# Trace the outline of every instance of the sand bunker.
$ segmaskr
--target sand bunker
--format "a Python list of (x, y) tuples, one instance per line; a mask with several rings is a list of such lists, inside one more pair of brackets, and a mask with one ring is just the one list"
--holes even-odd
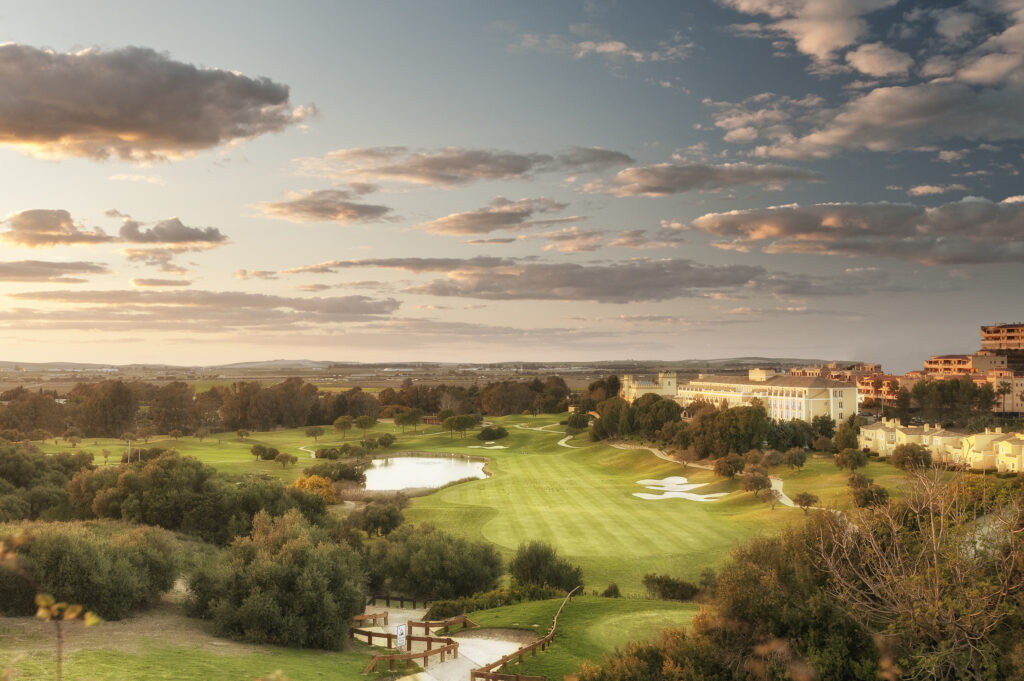
[(483, 449), (492, 450), (507, 449), (510, 447), (500, 445), (490, 446), (484, 446), (472, 445), (467, 447), (473, 449)]
[(636, 493), (632, 495), (647, 500), (654, 500), (674, 498), (681, 498), (694, 501), (707, 502), (715, 501), (722, 497), (727, 496), (728, 493), (696, 494), (690, 491), (705, 486), (710, 483), (688, 483), (687, 478), (680, 476), (670, 476), (661, 480), (647, 479), (636, 482), (648, 489), (660, 492), (662, 494)]

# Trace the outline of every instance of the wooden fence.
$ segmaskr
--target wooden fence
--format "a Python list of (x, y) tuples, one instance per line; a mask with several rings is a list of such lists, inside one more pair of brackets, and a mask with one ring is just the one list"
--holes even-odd
[(357, 615), (353, 618), (354, 622), (359, 623), (372, 622), (371, 626), (378, 626), (378, 620), (382, 620), (382, 625), (387, 627), (389, 614), (386, 612), (374, 613), (369, 613)]
[[(406, 648), (407, 652), (389, 655), (375, 655), (364, 670), (364, 674), (375, 672), (379, 664), (387, 662), (389, 671), (395, 671), (395, 662), (404, 661), (407, 670), (412, 660), (422, 660), (422, 665), (425, 669), (431, 656), (440, 656), (440, 662), (444, 662), (447, 655), (457, 658), (459, 645), (457, 641), (447, 637), (421, 636), (407, 635), (406, 640)], [(397, 648), (397, 634), (370, 631), (365, 629), (351, 628), (349, 637), (354, 640), (357, 635), (367, 637), (367, 643), (372, 646), (374, 638), (386, 640), (386, 648)], [(427, 646), (427, 650), (412, 652), (413, 642), (424, 642)], [(439, 647), (433, 647), (439, 643)]]
[(398, 602), (398, 608), (404, 608), (406, 603), (411, 603), (411, 608), (416, 609), (418, 603), (425, 608), (431, 601), (427, 599), (421, 599), (398, 596), (383, 595), (375, 596), (368, 597), (367, 605), (378, 605), (378, 602), (383, 602), (386, 607), (391, 607), (392, 601)]
[(461, 624), (466, 628), (475, 628), (477, 625), (464, 615), (454, 617), (443, 620), (431, 621), (408, 621), (409, 633), (414, 633), (417, 627), (423, 627), (425, 635), (429, 634), (430, 630), (435, 629), (445, 629), (456, 625)]
[(546, 636), (534, 642), (520, 648), (515, 652), (505, 656), (497, 661), (471, 671), (471, 681), (547, 681), (545, 676), (530, 676), (507, 673), (507, 664), (515, 659), (517, 664), (522, 663), (524, 656), (528, 653), (535, 657), (538, 649), (542, 651), (547, 649), (554, 637), (556, 631), (558, 618), (563, 609), (577, 591), (583, 587), (579, 586), (568, 593), (553, 618), (551, 627)]

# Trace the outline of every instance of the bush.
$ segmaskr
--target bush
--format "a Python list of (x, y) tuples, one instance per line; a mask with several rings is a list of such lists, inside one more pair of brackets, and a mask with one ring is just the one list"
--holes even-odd
[(339, 502), (332, 481), (326, 478), (317, 475), (313, 475), (297, 479), (293, 484), (292, 488), (305, 492), (315, 494), (323, 498), (327, 504), (335, 504)]
[(620, 598), (621, 594), (619, 588), (615, 582), (609, 584), (607, 588), (599, 595), (607, 598)]
[(342, 480), (354, 482), (361, 484), (365, 483), (365, 475), (360, 469), (353, 465), (334, 461), (319, 463), (302, 470), (305, 476), (320, 476), (336, 482)]
[(121, 619), (132, 611), (154, 604), (162, 592), (170, 591), (178, 571), (175, 555), (179, 553), (177, 542), (165, 532), (152, 528), (137, 528), (105, 537), (95, 534), (87, 527), (72, 523), (55, 523), (29, 528), (18, 550), (18, 565), (32, 580), (7, 568), (0, 568), (0, 613), (7, 615), (31, 615), (36, 611), (33, 601), (36, 591), (50, 593), (56, 600), (78, 604), (106, 619)]
[(238, 537), (217, 565), (201, 567), (190, 577), (187, 610), (190, 615), (212, 619), (218, 634), (254, 643), (339, 650), (343, 647), (352, 618), (363, 609), (365, 601), (358, 555), (349, 547), (333, 542), (320, 530), (309, 525), (294, 509), (278, 519), (261, 512), (255, 516), (250, 537)]
[(394, 444), (396, 440), (395, 436), (389, 433), (384, 433), (377, 438), (377, 442), (380, 448), (389, 448)]
[(890, 459), (893, 466), (903, 470), (910, 470), (918, 468), (928, 468), (931, 464), (931, 452), (925, 447), (919, 444), (913, 443), (908, 443), (896, 446), (893, 451)]
[(582, 584), (582, 569), (557, 556), (557, 551), (550, 545), (543, 542), (534, 541), (527, 544), (521, 544), (509, 565), (509, 570), (514, 583), (524, 585), (531, 584), (546, 585), (568, 591)]
[(453, 617), (470, 612), (495, 608), (522, 602), (560, 598), (565, 596), (565, 592), (548, 586), (527, 585), (525, 586), (512, 586), (475, 594), (471, 596), (457, 599), (433, 601), (425, 616), (425, 620), (438, 620)]
[(502, 561), (496, 549), (489, 543), (471, 541), (455, 537), (429, 525), (417, 526), (403, 525), (384, 538), (374, 539), (368, 549), (365, 562), (371, 590), (375, 593), (392, 592), (433, 599), (448, 599), (464, 597), (494, 588), (503, 571)]
[(492, 441), (501, 439), (508, 436), (508, 432), (503, 426), (488, 426), (483, 428), (476, 437), (482, 441)]
[(690, 600), (699, 592), (699, 588), (694, 584), (684, 580), (666, 575), (660, 575), (653, 573), (648, 573), (643, 577), (642, 582), (649, 595), (653, 598), (664, 600)]

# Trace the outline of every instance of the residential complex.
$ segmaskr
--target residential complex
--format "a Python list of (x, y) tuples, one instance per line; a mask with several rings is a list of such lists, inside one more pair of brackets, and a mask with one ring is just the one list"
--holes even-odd
[(1024, 323), (1018, 322), (1016, 323), (1003, 323), (981, 327), (982, 343), (982, 350), (1024, 351)]
[(992, 470), (1000, 472), (1018, 473), (1024, 471), (1024, 433), (1004, 433), (1001, 428), (990, 428), (981, 433), (970, 435), (929, 425), (919, 426), (902, 426), (895, 420), (883, 419), (876, 423), (862, 426), (859, 438), (859, 446), (885, 457), (891, 456), (896, 447), (903, 444), (919, 444), (930, 450), (933, 462), (948, 464), (976, 470)]

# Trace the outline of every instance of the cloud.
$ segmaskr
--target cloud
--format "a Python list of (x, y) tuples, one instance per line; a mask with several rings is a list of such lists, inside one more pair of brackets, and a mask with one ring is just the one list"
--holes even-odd
[(178, 287), (186, 287), (191, 286), (192, 282), (187, 280), (178, 280), (147, 278), (133, 278), (130, 282), (133, 287), (138, 288), (155, 288)]
[(907, 76), (914, 63), (914, 59), (904, 53), (888, 47), (881, 43), (862, 44), (856, 49), (847, 53), (845, 57), (848, 63), (862, 73), (879, 78), (899, 76)]
[(581, 59), (593, 56), (605, 59), (612, 63), (630, 63), (669, 62), (680, 61), (686, 58), (694, 47), (693, 43), (685, 40), (681, 34), (674, 35), (671, 40), (659, 41), (656, 48), (646, 50), (633, 47), (620, 40), (611, 39), (604, 31), (591, 25), (577, 25), (570, 26), (570, 31), (576, 35), (591, 38), (586, 40), (578, 40), (559, 34), (549, 34), (545, 36), (530, 33), (522, 34), (512, 48), (521, 51), (535, 51), (566, 54)]
[(305, 116), (310, 109), (291, 109), (288, 87), (265, 78), (251, 78), (228, 70), (201, 69), (144, 47), (128, 47), (107, 52), (96, 48), (66, 54), (12, 43), (0, 47), (0, 139), (0, 144), (20, 146), (32, 153), (49, 157), (77, 156), (98, 159), (114, 158), (148, 162), (177, 157), (283, 129)]
[(574, 172), (594, 172), (631, 163), (634, 159), (621, 152), (591, 147), (574, 147), (557, 154), (532, 153), (453, 147), (433, 150), (413, 151), (401, 146), (340, 149), (329, 153), (323, 159), (307, 158), (298, 160), (299, 167), (304, 173), (351, 182), (397, 182), (432, 186), (453, 187), (483, 180), (529, 179), (535, 172), (569, 171)]
[(530, 219), (537, 213), (548, 213), (563, 210), (567, 205), (548, 198), (509, 200), (499, 196), (492, 201), (488, 207), (468, 212), (456, 213), (425, 223), (420, 227), (425, 231), (437, 234), (460, 235), (486, 234), (498, 230), (516, 230), (547, 223), (550, 221), (535, 222)]
[(745, 163), (731, 163), (715, 165), (701, 163), (679, 162), (675, 163), (664, 163), (628, 168), (618, 172), (606, 187), (599, 184), (592, 185), (592, 189), (603, 189), (614, 196), (663, 196), (695, 190), (714, 190), (743, 185), (755, 185), (770, 189), (777, 189), (792, 181), (819, 181), (823, 178), (820, 173), (774, 164), (760, 165)]
[(294, 222), (335, 222), (343, 225), (379, 221), (387, 218), (392, 209), (386, 206), (361, 203), (351, 200), (359, 195), (358, 191), (332, 189), (304, 192), (291, 192), (287, 201), (262, 203), (256, 205), (263, 216), (281, 218)]
[(363, 268), (389, 268), (418, 273), (443, 272), (445, 277), (406, 289), (407, 293), (463, 297), (493, 300), (584, 300), (617, 303), (699, 296), (721, 289), (736, 289), (764, 273), (763, 268), (738, 265), (715, 266), (699, 264), (689, 260), (642, 260), (611, 264), (585, 265), (570, 263), (540, 263), (533, 260), (479, 256), (474, 258), (395, 258), (334, 261), (315, 266), (322, 269)]
[(628, 230), (619, 233), (617, 237), (607, 244), (612, 247), (636, 249), (654, 249), (675, 248), (685, 240), (678, 229), (664, 228), (655, 232), (642, 229)]
[(102, 229), (87, 230), (73, 220), (69, 212), (65, 210), (33, 209), (10, 214), (3, 222), (9, 227), (9, 231), (0, 233), (0, 239), (12, 245), (39, 248), (63, 245), (108, 243), (116, 240), (114, 236), (107, 235)]
[(275, 271), (261, 270), (253, 270), (239, 269), (234, 274), (235, 279), (246, 280), (256, 278), (260, 279), (273, 280), (278, 279), (278, 273)]
[(921, 196), (941, 194), (953, 191), (967, 191), (967, 188), (961, 184), (952, 184), (943, 186), (931, 185), (920, 185), (909, 188), (906, 193), (910, 196)]
[(889, 152), (924, 148), (952, 139), (963, 139), (973, 142), (992, 142), (1024, 139), (1024, 119), (1018, 114), (1024, 107), (1024, 86), (1013, 84), (1000, 88), (977, 88), (961, 82), (940, 81), (908, 86), (881, 87), (856, 97), (838, 109), (819, 115), (825, 121), (807, 134), (794, 134), (756, 149), (755, 155), (795, 159), (828, 158), (845, 149), (860, 149)]
[(547, 242), (543, 251), (556, 251), (562, 253), (576, 253), (593, 251), (603, 246), (605, 233), (592, 230), (582, 230), (575, 226), (560, 230), (552, 231), (520, 238), (534, 238), (543, 240)]
[(157, 222), (154, 226), (147, 230), (141, 229), (141, 223), (127, 218), (119, 232), (120, 240), (131, 243), (186, 244), (204, 244), (209, 245), (222, 244), (227, 241), (227, 237), (217, 229), (212, 227), (201, 228), (185, 226), (178, 218), (174, 217)]
[(283, 312), (295, 317), (304, 317), (310, 321), (340, 321), (367, 320), (393, 313), (401, 304), (393, 299), (376, 300), (365, 296), (318, 297), (293, 297), (225, 291), (199, 291), (108, 290), (104, 291), (42, 291), (8, 294), (12, 299), (80, 306), (95, 306), (102, 309), (123, 307), (128, 310), (142, 310), (162, 318), (166, 313), (173, 312), (179, 319), (193, 317), (216, 318), (209, 312), (243, 312), (269, 314)]
[(801, 206), (796, 204), (707, 214), (692, 221), (693, 228), (726, 239), (712, 244), (720, 248), (743, 251), (757, 249), (765, 253), (801, 253), (898, 258), (930, 265), (1024, 262), (1024, 202), (1009, 200), (998, 203), (969, 196), (957, 202), (928, 207), (910, 204), (878, 203), (842, 203)]
[(13, 261), (0, 262), (0, 281), (15, 282), (44, 282), (67, 283), (85, 283), (85, 279), (68, 275), (83, 275), (106, 274), (111, 272), (106, 265), (97, 263), (77, 261), (73, 262), (56, 262), (32, 260)]
[(200, 252), (207, 249), (202, 245), (188, 244), (168, 245), (156, 248), (124, 248), (119, 251), (131, 262), (141, 262), (151, 266), (156, 266), (162, 271), (177, 274), (186, 274), (189, 270), (173, 262), (174, 258), (184, 253), (191, 252)]
[(747, 34), (761, 34), (771, 36), (782, 36), (792, 41), (798, 51), (811, 57), (819, 66), (830, 62), (838, 51), (854, 44), (868, 31), (868, 25), (863, 17), (873, 12), (895, 5), (897, 0), (718, 0), (721, 4), (747, 15), (767, 15), (770, 20), (757, 31), (749, 24), (745, 24)]

